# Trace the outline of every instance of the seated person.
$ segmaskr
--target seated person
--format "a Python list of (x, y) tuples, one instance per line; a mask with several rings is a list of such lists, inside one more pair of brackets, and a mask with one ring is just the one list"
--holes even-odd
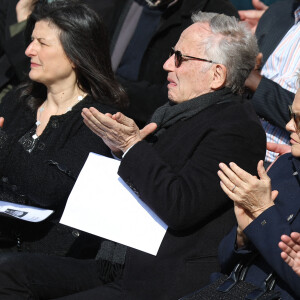
[[(251, 100), (257, 113), (261, 118), (263, 126), (266, 132), (268, 142), (283, 144), (289, 144), (289, 134), (285, 129), (285, 125), (288, 121), (289, 115), (287, 107), (292, 104), (296, 92), (298, 88), (297, 75), (300, 65), (300, 45), (299, 41), (300, 35), (300, 24), (299, 20), (300, 12), (300, 0), (282, 0), (274, 3), (267, 9), (260, 19), (255, 33), (257, 38), (260, 51), (263, 54), (258, 57), (256, 68), (250, 74), (245, 83), (251, 92)], [(266, 162), (270, 163), (273, 162), (277, 154), (269, 151), (266, 152)]]
[(217, 250), (220, 241), (235, 223), (233, 205), (220, 188), (217, 173), (219, 161), (236, 161), (250, 172), (255, 172), (257, 160), (263, 159), (265, 152), (265, 134), (250, 102), (240, 96), (246, 78), (253, 67), (258, 50), (255, 38), (247, 28), (235, 18), (217, 14), (199, 12), (193, 16), (194, 24), (183, 31), (178, 41), (171, 50), (170, 56), (163, 66), (167, 73), (169, 102), (155, 111), (150, 123), (140, 131), (134, 121), (119, 112), (111, 115), (100, 112), (95, 108), (83, 108), (84, 121), (92, 131), (99, 135), (116, 155), (124, 154), (119, 169), (119, 175), (160, 218), (169, 226), (156, 256), (109, 241), (103, 241), (96, 260), (25, 254), (0, 257), (0, 297), (26, 299), (29, 295), (36, 298), (51, 299), (66, 296), (65, 299), (150, 299), (176, 299), (208, 282), (210, 273), (219, 269)]
[(110, 149), (82, 123), (81, 109), (93, 106), (104, 112), (115, 112), (113, 106), (120, 107), (126, 98), (122, 89), (114, 78), (110, 62), (108, 41), (101, 21), (96, 13), (84, 5), (71, 2), (55, 1), (50, 4), (37, 4), (27, 23), (27, 38), (31, 41), (25, 52), (32, 62), (28, 80), (6, 96), (0, 106), (0, 176), (0, 200), (50, 209), (56, 212), (47, 220), (40, 223), (32, 223), (0, 216), (0, 251), (44, 252), (54, 254), (65, 255), (80, 234), (67, 227), (56, 226), (63, 210), (69, 194), (90, 151), (110, 156)]
[(279, 244), (279, 246), (282, 251), (281, 256), (288, 265), (295, 271), (298, 276), (300, 276), (300, 233), (296, 232), (291, 232), (290, 236), (284, 235), (281, 237), (281, 241)]
[(179, 36), (184, 29), (191, 25), (191, 12), (196, 11), (222, 13), (230, 16), (234, 16), (238, 17), (238, 12), (229, 0), (123, 0), (119, 0), (116, 6), (117, 13), (114, 17), (115, 21), (115, 28), (113, 32), (111, 45), (112, 61), (113, 68), (119, 81), (125, 88), (130, 101), (129, 109), (123, 111), (125, 114), (134, 119), (138, 126), (143, 127), (156, 109), (168, 101), (167, 90), (167, 82), (162, 66), (168, 55), (170, 48), (175, 45)]
[[(230, 168), (221, 162), (220, 167), (222, 171), (218, 172), (221, 182), (221, 186), (224, 191), (233, 201), (238, 225), (231, 232), (221, 243), (219, 250), (219, 254), (222, 270), (226, 273), (230, 273), (235, 265), (244, 257), (256, 251), (260, 254), (249, 267), (245, 280), (259, 286), (272, 271), (275, 275), (275, 289), (281, 292), (282, 299), (300, 299), (300, 279), (282, 259), (278, 244), (282, 235), (289, 235), (294, 231), (300, 231), (299, 203), (300, 181), (300, 164), (300, 124), (299, 120), (300, 108), (300, 90), (297, 91), (291, 110), (291, 118), (285, 127), (290, 133), (291, 145), (291, 152), (280, 156), (270, 169), (267, 176), (261, 160), (257, 166), (259, 177), (253, 176), (239, 167), (234, 163), (230, 163)], [(286, 242), (288, 237), (283, 237)], [(281, 243), (281, 248), (286, 249)], [(287, 259), (286, 254), (282, 257)]]

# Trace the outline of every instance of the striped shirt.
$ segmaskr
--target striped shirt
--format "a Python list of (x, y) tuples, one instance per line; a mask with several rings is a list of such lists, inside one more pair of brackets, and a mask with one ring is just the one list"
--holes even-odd
[[(295, 23), (286, 34), (269, 58), (263, 67), (261, 75), (279, 84), (283, 88), (293, 93), (296, 93), (298, 86), (297, 74), (300, 69), (300, 5), (295, 11)], [(289, 133), (285, 130), (273, 125), (262, 119), (262, 124), (266, 132), (268, 142), (273, 142), (281, 144), (289, 144)], [(277, 154), (273, 152), (267, 151), (265, 160), (271, 162), (276, 158)]]

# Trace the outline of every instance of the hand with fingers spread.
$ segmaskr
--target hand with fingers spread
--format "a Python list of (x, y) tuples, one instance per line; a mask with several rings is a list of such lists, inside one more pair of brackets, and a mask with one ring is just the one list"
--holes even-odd
[(268, 208), (274, 205), (274, 201), (278, 194), (278, 191), (271, 191), (271, 182), (263, 166), (263, 162), (262, 160), (258, 162), (257, 169), (259, 178), (250, 174), (239, 167), (234, 163), (230, 163), (228, 168), (224, 163), (220, 163), (220, 170), (217, 172), (221, 180), (221, 187), (226, 194), (238, 205), (244, 209), (249, 215), (253, 219), (257, 217)]
[(248, 23), (250, 27), (252, 32), (255, 33), (256, 28), (258, 23), (260, 19), (264, 13), (268, 8), (269, 7), (259, 0), (252, 0), (253, 7), (256, 9), (252, 10), (239, 10), (238, 12), (241, 20), (246, 22)]
[(281, 240), (278, 245), (279, 247), (282, 251), (281, 256), (284, 261), (294, 270), (296, 274), (300, 276), (300, 233), (296, 232), (292, 232), (290, 236), (284, 235), (281, 236)]
[(96, 134), (101, 137), (104, 142), (112, 151), (114, 153), (119, 156), (121, 152), (125, 152), (134, 145), (145, 138), (148, 135), (155, 131), (158, 126), (154, 123), (147, 124), (141, 131), (138, 127), (134, 121), (126, 116), (119, 112), (113, 115), (109, 114), (103, 114), (94, 108), (89, 108), (91, 109), (83, 108), (82, 115), (84, 119), (84, 123)]

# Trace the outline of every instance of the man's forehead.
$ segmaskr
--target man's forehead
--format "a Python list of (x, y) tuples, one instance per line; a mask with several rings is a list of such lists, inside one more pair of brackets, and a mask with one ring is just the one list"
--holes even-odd
[(193, 43), (198, 44), (202, 41), (201, 40), (207, 36), (211, 35), (211, 32), (210, 27), (208, 23), (194, 23), (183, 31), (177, 44), (181, 45), (184, 44), (188, 43), (192, 46)]
[(202, 39), (202, 37), (205, 37), (212, 34), (210, 27), (208, 23), (199, 23), (199, 22), (191, 25), (182, 32), (181, 37), (181, 38), (185, 39), (189, 38), (188, 39), (198, 40), (198, 41)]
[(205, 23), (196, 22), (188, 27), (183, 31), (183, 34), (203, 34), (210, 35), (212, 33), (211, 30), (209, 23), (205, 22)]

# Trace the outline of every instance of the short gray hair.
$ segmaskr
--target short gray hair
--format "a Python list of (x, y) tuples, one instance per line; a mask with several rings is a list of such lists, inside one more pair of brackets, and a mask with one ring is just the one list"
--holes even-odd
[(212, 34), (211, 36), (202, 40), (199, 46), (203, 47), (208, 59), (219, 63), (225, 65), (227, 72), (226, 88), (227, 86), (235, 93), (242, 93), (244, 89), (244, 83), (251, 71), (255, 67), (256, 57), (259, 51), (256, 38), (244, 22), (239, 22), (239, 20), (234, 17), (230, 17), (223, 14), (211, 13), (205, 13), (200, 11), (192, 15), (192, 21), (195, 23), (208, 23), (210, 27)]

